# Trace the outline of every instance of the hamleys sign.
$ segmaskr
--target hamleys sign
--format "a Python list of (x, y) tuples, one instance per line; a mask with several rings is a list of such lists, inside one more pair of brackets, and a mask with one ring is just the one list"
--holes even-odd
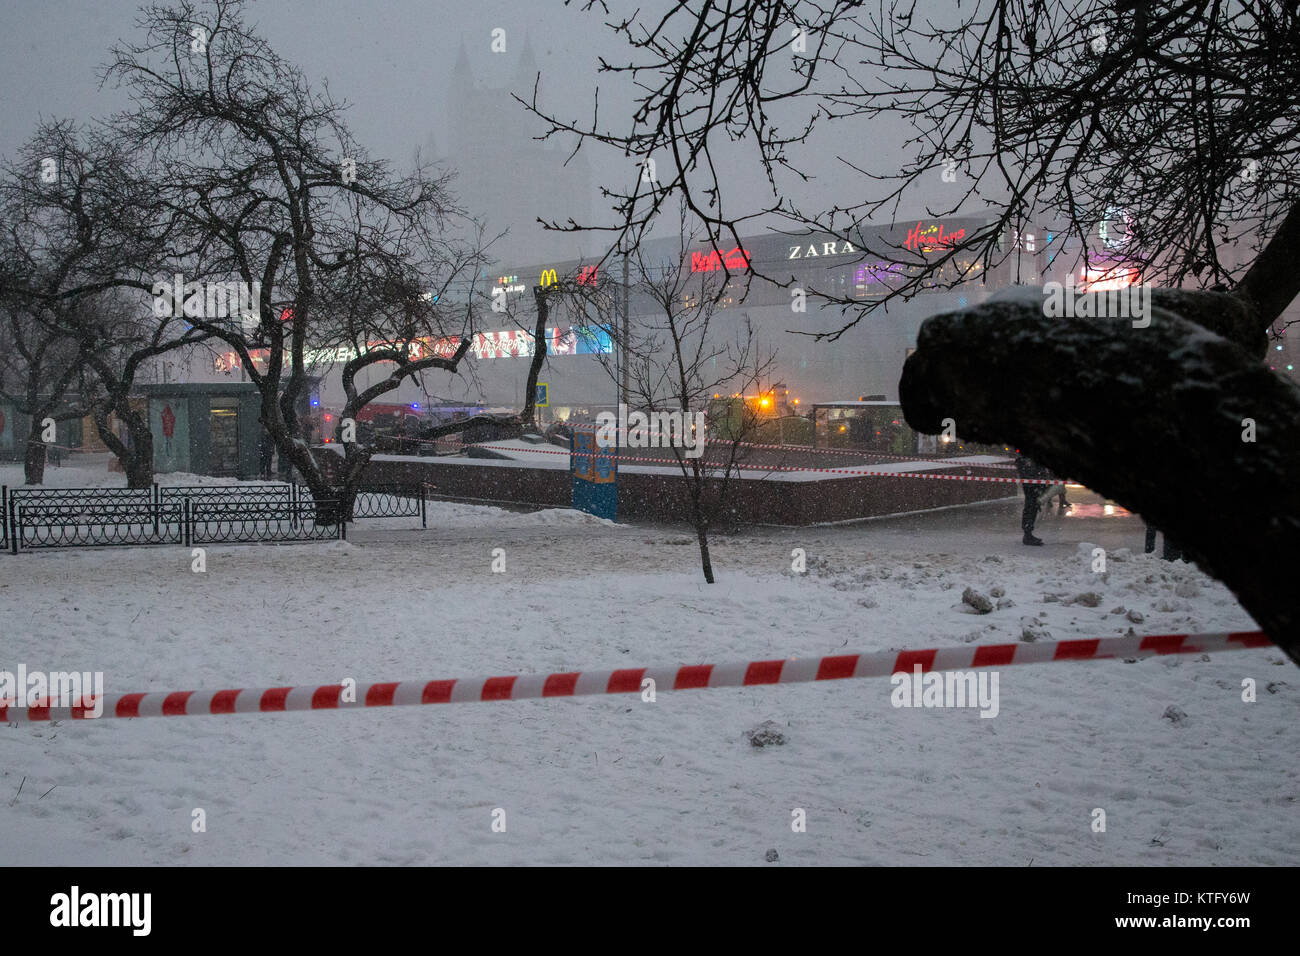
[(943, 223), (926, 224), (919, 222), (909, 229), (902, 248), (912, 251), (928, 252), (934, 249), (949, 248), (956, 246), (964, 240), (966, 233), (964, 228), (951, 232), (945, 232)]

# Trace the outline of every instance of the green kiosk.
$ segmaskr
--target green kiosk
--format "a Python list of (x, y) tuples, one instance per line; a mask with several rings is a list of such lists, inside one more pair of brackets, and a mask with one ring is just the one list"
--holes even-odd
[(259, 469), (259, 441), (262, 431), (258, 416), (261, 396), (253, 383), (190, 383), (138, 386), (138, 392), (147, 397), (150, 427), (154, 444), (154, 466), (157, 473), (184, 472), (203, 475), (255, 479)]

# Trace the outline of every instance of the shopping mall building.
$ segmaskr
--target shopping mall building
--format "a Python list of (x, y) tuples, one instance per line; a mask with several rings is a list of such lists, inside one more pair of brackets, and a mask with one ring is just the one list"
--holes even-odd
[[(901, 369), (926, 316), (980, 302), (1012, 281), (1018, 265), (1020, 282), (1040, 282), (1040, 237), (1030, 235), (990, 271), (975, 255), (954, 255), (928, 289), (908, 300), (882, 305), (836, 339), (816, 339), (815, 333), (837, 331), (859, 315), (854, 307), (826, 306), (814, 291), (865, 304), (878, 300), (912, 268), (927, 259), (945, 253), (989, 221), (982, 218), (918, 219), (853, 237), (772, 233), (743, 237), (739, 245), (697, 246), (682, 254), (679, 240), (651, 240), (642, 245), (643, 259), (652, 272), (677, 265), (699, 286), (721, 292), (708, 334), (716, 344), (730, 343), (751, 326), (755, 351), (776, 356), (762, 387), (786, 389), (802, 405), (872, 396), (896, 399)], [(485, 290), (506, 304), (504, 312), (484, 311), (484, 327), (499, 316), (501, 328), (482, 328), (475, 336), (464, 372), (454, 378), (438, 372), (427, 374), (427, 396), (410, 384), (388, 400), (517, 410), (522, 407), (535, 325), (534, 287), (567, 282), (616, 292), (623, 280), (622, 260), (611, 260), (603, 265), (578, 261), (549, 261), (496, 267), (485, 276)], [(557, 296), (547, 329), (547, 361), (540, 380), (548, 385), (544, 419), (586, 418), (619, 402), (614, 339), (598, 325)], [(628, 298), (632, 331), (658, 321), (651, 298), (633, 292)], [(323, 406), (341, 407), (343, 398), (336, 373), (324, 377), (320, 399)], [(807, 291), (805, 310), (795, 311), (795, 288)], [(969, 278), (955, 288), (946, 288), (961, 273)], [(747, 265), (758, 275), (746, 277)]]
[[(714, 247), (700, 244), (683, 252), (677, 239), (644, 242), (643, 259), (652, 269), (680, 266), (694, 287), (722, 288), (709, 333), (715, 344), (734, 342), (747, 325), (753, 329), (755, 350), (776, 356), (761, 388), (776, 389), (798, 411), (817, 404), (867, 398), (896, 401), (902, 365), (914, 346), (921, 323), (931, 315), (980, 303), (1006, 286), (1058, 280), (1079, 261), (1079, 249), (1046, 226), (1003, 235), (991, 267), (971, 253), (952, 254), (941, 272), (917, 295), (885, 304), (865, 315), (852, 306), (826, 306), (813, 291), (869, 306), (919, 266), (944, 254), (991, 222), (984, 217), (917, 218), (849, 235), (764, 233)], [(466, 360), (455, 377), (437, 369), (425, 373), (423, 386), (409, 382), (379, 399), (386, 409), (452, 418), (479, 409), (517, 412), (522, 409), (537, 316), (533, 288), (567, 282), (617, 293), (623, 280), (622, 262), (545, 261), (498, 265), (480, 275), (479, 289), (494, 297), (503, 312), (484, 308)], [(547, 406), (538, 410), (541, 420), (591, 420), (597, 411), (616, 406), (620, 397), (613, 337), (599, 327), (614, 316), (583, 317), (564, 296), (555, 296), (546, 334), (547, 360), (539, 381), (546, 384)], [(139, 384), (198, 389), (186, 407), (197, 422), (189, 435), (227, 436), (231, 461), (243, 461), (260, 431), (255, 407), (239, 395), (211, 397), (212, 385), (238, 386), (248, 380), (234, 353), (201, 348), (184, 355), (163, 356)], [(328, 435), (345, 400), (340, 379), (345, 352), (309, 352), (313, 391), (304, 404), (311, 435)], [(1106, 257), (1118, 266), (1122, 252), (1102, 234), (1090, 247), (1097, 273), (1077, 277), (1081, 287), (1105, 281)], [(649, 297), (632, 293), (628, 310), (633, 331), (659, 320)], [(13, 410), (0, 407), (0, 453), (20, 447)], [(168, 395), (148, 394), (151, 421), (166, 419)], [(1283, 353), (1270, 349), (1269, 362), (1285, 375), (1295, 344), (1287, 341)], [(363, 388), (387, 373), (383, 365), (357, 376)], [(807, 291), (805, 311), (793, 309), (796, 288)], [(422, 344), (450, 353), (458, 340)], [(837, 331), (859, 319), (837, 338), (815, 338), (815, 333)], [(1109, 282), (1129, 281), (1122, 271)]]

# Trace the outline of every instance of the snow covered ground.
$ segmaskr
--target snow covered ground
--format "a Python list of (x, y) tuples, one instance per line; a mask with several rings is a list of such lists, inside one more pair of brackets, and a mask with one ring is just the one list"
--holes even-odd
[[(975, 709), (894, 709), (887, 679), (659, 694), (655, 704), (628, 696), (355, 711), (0, 726), (0, 860), (6, 863), (375, 864), (754, 864), (775, 848), (782, 864), (1294, 864), (1300, 839), (1300, 768), (1292, 738), (1300, 713), (1300, 678), (1278, 650), (1264, 649), (1212, 655), (1009, 667), (1000, 672), (1000, 714), (988, 720)], [(1018, 545), (1014, 503), (831, 528), (759, 529), (715, 539), (716, 586), (702, 583), (693, 538), (682, 530), (618, 526), (562, 510), (524, 514), (470, 505), (431, 503), (427, 532), (410, 519), (385, 519), (339, 543), (208, 547), (206, 574), (193, 573), (187, 548), (119, 548), (0, 556), (0, 669), (104, 670), (107, 692), (397, 680), (753, 659), (870, 650), (1255, 627), (1230, 594), (1191, 566), (1116, 550), (1141, 544), (1141, 523), (1131, 516), (1046, 522), (1042, 550)], [(1003, 608), (976, 615), (960, 598), (965, 588), (1002, 593)], [(753, 748), (743, 733), (768, 719), (780, 726), (785, 745)], [(1107, 574), (1093, 574), (1082, 534), (1110, 549)], [(808, 551), (808, 575), (791, 574), (791, 549)], [(1241, 701), (1242, 679), (1257, 680), (1258, 702)], [(807, 833), (791, 832), (793, 809), (806, 810)], [(1107, 832), (1092, 832), (1093, 808), (1106, 810)], [(191, 832), (193, 809), (206, 811), (207, 832)], [(505, 549), (506, 572), (491, 573), (494, 548)], [(506, 810), (506, 833), (492, 832), (493, 809)]]

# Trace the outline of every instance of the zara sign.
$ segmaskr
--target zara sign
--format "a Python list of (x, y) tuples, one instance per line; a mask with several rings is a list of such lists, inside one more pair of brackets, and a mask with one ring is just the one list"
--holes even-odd
[(857, 249), (847, 240), (843, 241), (831, 240), (832, 241), (810, 242), (806, 245), (802, 244), (788, 246), (787, 260), (791, 260), (857, 253)]

